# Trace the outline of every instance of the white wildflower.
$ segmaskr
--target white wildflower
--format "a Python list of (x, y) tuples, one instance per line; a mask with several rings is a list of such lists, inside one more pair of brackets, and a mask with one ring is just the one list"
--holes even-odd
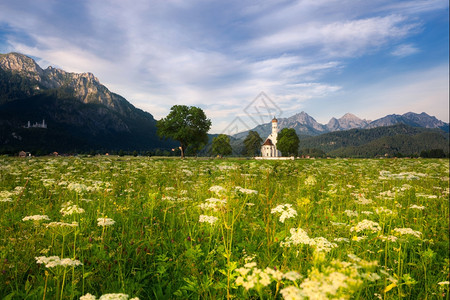
[(347, 210), (345, 210), (344, 213), (349, 217), (357, 217), (359, 215), (357, 211)]
[(395, 236), (391, 235), (387, 236), (381, 235), (378, 237), (383, 241), (385, 241), (396, 242), (398, 238)]
[(311, 185), (311, 186), (316, 184), (317, 181), (316, 180), (314, 176), (311, 175), (307, 177), (304, 183), (306, 185)]
[(330, 223), (334, 226), (347, 226), (347, 224), (345, 223), (336, 222), (330, 221)]
[(89, 293), (85, 294), (87, 295), (81, 296), (79, 300), (96, 300), (96, 297), (93, 295)]
[(414, 229), (408, 228), (395, 228), (394, 231), (395, 232), (401, 235), (407, 235), (405, 234), (416, 236), (414, 237), (420, 238), (420, 237), (422, 234), (422, 232), (413, 230)]
[(86, 185), (77, 183), (69, 183), (67, 187), (68, 189), (74, 191), (78, 193), (81, 193), (88, 190), (88, 187)]
[(211, 186), (209, 189), (209, 191), (214, 193), (219, 194), (225, 192), (225, 188), (222, 187), (222, 186), (214, 185), (216, 186)]
[(288, 300), (297, 300), (306, 299), (306, 298), (299, 288), (298, 288), (294, 286), (289, 286), (280, 290), (280, 293), (283, 297), (283, 299)]
[(119, 293), (108, 293), (110, 294), (105, 294), (100, 297), (99, 300), (128, 300), (129, 296), (127, 294)]
[(104, 227), (105, 226), (111, 226), (115, 224), (115, 221), (114, 220), (110, 218), (105, 217), (103, 218), (98, 218), (97, 221), (98, 222), (97, 225), (100, 226)]
[(396, 214), (391, 210), (383, 207), (379, 207), (375, 209), (375, 212), (378, 214), (392, 215)]
[(353, 231), (360, 232), (365, 230), (369, 230), (373, 232), (377, 232), (381, 230), (381, 228), (379, 224), (375, 222), (365, 219), (357, 224), (356, 226), (352, 227), (351, 227), (350, 231), (353, 232)]
[(290, 271), (288, 272), (283, 275), (283, 278), (287, 279), (294, 282), (304, 277), (297, 272), (295, 271)]
[(295, 209), (293, 209), (291, 204), (284, 204), (280, 205), (279, 205), (271, 210), (271, 212), (272, 214), (277, 213), (281, 213), (279, 220), (282, 223), (284, 223), (286, 219), (292, 218), (298, 215)]
[(236, 186), (235, 189), (240, 192), (246, 194), (258, 194), (258, 191), (249, 189), (246, 189), (239, 186)]
[(22, 219), (22, 221), (29, 221), (29, 220), (33, 221), (50, 220), (48, 216), (46, 215), (34, 215), (30, 216), (27, 216)]
[(63, 204), (61, 209), (60, 212), (63, 216), (65, 216), (75, 214), (80, 214), (85, 212), (86, 211), (82, 208), (70, 202), (68, 202)]
[(199, 220), (200, 223), (205, 223), (205, 222), (210, 224), (212, 225), (219, 220), (218, 219), (218, 218), (214, 216), (202, 215), (200, 215)]
[(71, 223), (61, 222), (53, 222), (46, 224), (46, 227), (76, 227), (78, 226), (78, 222), (75, 222), (75, 221)]
[(58, 266), (68, 267), (69, 266), (75, 267), (83, 264), (78, 260), (67, 258), (61, 259), (57, 256), (52, 256), (48, 257), (44, 256), (39, 256), (41, 257), (35, 257), (36, 261), (36, 263), (41, 264), (45, 264), (45, 267), (50, 268)]
[(425, 208), (425, 206), (419, 206), (415, 204), (412, 205), (411, 204), (409, 208), (412, 209), (424, 210)]

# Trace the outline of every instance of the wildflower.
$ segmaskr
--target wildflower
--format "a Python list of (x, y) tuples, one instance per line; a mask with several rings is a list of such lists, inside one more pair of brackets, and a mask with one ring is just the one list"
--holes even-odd
[(409, 208), (412, 209), (424, 210), (425, 208), (425, 206), (420, 206), (413, 204), (412, 206), (411, 204)]
[(378, 237), (383, 241), (385, 241), (396, 242), (398, 238), (395, 236), (391, 235), (387, 236), (381, 235)]
[(294, 282), (302, 278), (303, 276), (298, 273), (299, 272), (294, 271), (290, 271), (286, 273), (283, 276), (283, 278), (290, 280)]
[(317, 181), (316, 180), (314, 176), (311, 175), (307, 177), (304, 183), (306, 185), (311, 185), (311, 186), (316, 184)]
[(378, 214), (392, 215), (396, 214), (391, 210), (383, 207), (379, 207), (375, 209), (375, 212)]
[(222, 187), (222, 186), (214, 185), (216, 186), (211, 186), (209, 189), (209, 191), (214, 193), (219, 194), (225, 192), (225, 188)]
[(366, 199), (364, 195), (363, 194), (359, 194), (357, 195), (358, 199), (359, 200), (355, 200), (356, 203), (362, 205), (367, 205), (373, 203), (373, 201), (369, 199)]
[(103, 218), (98, 218), (97, 220), (98, 224), (96, 225), (101, 226), (111, 226), (115, 224), (115, 221), (113, 219), (109, 218), (105, 218), (107, 217)]
[(302, 293), (300, 289), (294, 286), (288, 286), (288, 287), (281, 289), (280, 292), (284, 299), (287, 300), (294, 300), (305, 299), (305, 297), (303, 293)]
[(215, 198), (210, 198), (205, 200), (206, 203), (202, 203), (198, 205), (201, 209), (206, 210), (210, 209), (217, 210), (219, 205), (223, 205), (226, 204), (226, 200), (223, 200)]
[(61, 209), (60, 212), (63, 216), (69, 215), (76, 214), (84, 213), (85, 211), (84, 209), (75, 205), (70, 202), (68, 202), (63, 204)]
[(105, 294), (100, 297), (99, 300), (128, 300), (129, 296), (127, 294), (119, 293), (112, 293), (108, 294)]
[(423, 234), (419, 231), (416, 231), (410, 228), (395, 228), (394, 231), (395, 232), (401, 235), (405, 235), (407, 234), (412, 235), (418, 238), (421, 238), (419, 237)]
[(239, 186), (236, 186), (235, 189), (240, 192), (246, 194), (258, 194), (258, 191), (249, 189), (246, 189)]
[(284, 204), (280, 205), (279, 205), (271, 210), (272, 215), (273, 214), (276, 213), (281, 213), (279, 220), (282, 223), (284, 223), (286, 219), (292, 218), (296, 216), (297, 216), (297, 214), (296, 210), (293, 209), (291, 204)]
[(448, 281), (442, 281), (444, 282), (440, 282), (437, 284), (441, 286), (448, 285), (449, 285), (450, 282)]
[(95, 300), (96, 298), (95, 296), (90, 294), (91, 293), (87, 293), (86, 295), (80, 297), (80, 300)]
[(350, 229), (351, 233), (353, 231), (360, 232), (365, 230), (369, 230), (373, 232), (377, 232), (381, 230), (381, 228), (379, 224), (375, 222), (366, 219), (360, 222), (355, 226)]
[(347, 224), (345, 223), (336, 222), (330, 221), (330, 223), (334, 226), (347, 226)]
[(29, 221), (27, 220), (37, 221), (46, 220), (50, 220), (48, 216), (46, 215), (33, 215), (31, 216), (27, 216), (22, 219), (22, 221)]
[(212, 225), (217, 221), (218, 221), (218, 218), (214, 216), (202, 215), (200, 215), (199, 220), (200, 223), (204, 223), (204, 222), (208, 223)]
[(69, 183), (67, 187), (68, 189), (74, 191), (78, 193), (83, 193), (81, 192), (87, 191), (88, 187), (86, 185), (77, 183)]
[(66, 267), (71, 266), (75, 267), (83, 264), (78, 260), (67, 258), (61, 259), (57, 256), (51, 256), (49, 257), (41, 256), (39, 257), (35, 257), (36, 261), (36, 263), (41, 264), (45, 264), (45, 267), (50, 268), (58, 266), (61, 266)]
[(348, 238), (338, 237), (340, 238), (334, 238), (334, 240), (332, 241), (339, 242), (345, 242), (349, 243), (350, 242)]
[(358, 216), (358, 212), (350, 210), (345, 210), (344, 213), (349, 217), (356, 217)]
[(53, 222), (46, 224), (46, 227), (76, 227), (78, 226), (78, 222), (75, 222), (75, 221), (71, 223), (59, 222)]

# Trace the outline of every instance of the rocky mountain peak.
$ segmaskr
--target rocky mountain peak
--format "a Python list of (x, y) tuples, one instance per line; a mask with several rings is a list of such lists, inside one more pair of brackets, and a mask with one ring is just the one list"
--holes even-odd
[(71, 90), (73, 96), (83, 103), (100, 103), (124, 114), (128, 106), (125, 99), (111, 92), (91, 73), (72, 73), (56, 68), (50, 66), (44, 70), (31, 58), (21, 54), (16, 53), (0, 54), (0, 68), (4, 70), (19, 74), (31, 80), (29, 85), (40, 87), (35, 89), (35, 93), (39, 93), (43, 89), (60, 89)]
[(0, 55), (0, 66), (4, 69), (19, 72), (27, 72), (36, 73), (40, 75), (44, 72), (40, 67), (33, 59), (21, 54), (17, 53), (7, 53), (9, 54)]

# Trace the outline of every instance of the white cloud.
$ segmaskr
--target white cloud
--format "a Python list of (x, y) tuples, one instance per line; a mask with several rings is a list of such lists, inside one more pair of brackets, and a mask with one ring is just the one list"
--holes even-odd
[(321, 55), (331, 58), (340, 57), (347, 57), (357, 55), (361, 55), (367, 52), (372, 52), (374, 48), (382, 46), (392, 39), (398, 39), (407, 36), (413, 29), (417, 28), (417, 24), (407, 23), (404, 17), (396, 15), (390, 15), (385, 17), (377, 17), (347, 21), (342, 21), (327, 23), (323, 20), (322, 22), (313, 22), (297, 25), (283, 29), (273, 34), (267, 35), (252, 41), (246, 46), (252, 49), (260, 49), (268, 51), (304, 51), (315, 47)]
[(397, 46), (391, 53), (391, 55), (399, 57), (404, 57), (412, 55), (417, 53), (421, 51), (418, 48), (411, 44), (404, 44)]

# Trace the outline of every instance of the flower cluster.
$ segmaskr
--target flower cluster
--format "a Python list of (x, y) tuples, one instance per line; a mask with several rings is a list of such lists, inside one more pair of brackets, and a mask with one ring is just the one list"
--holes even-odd
[(359, 232), (367, 230), (374, 232), (377, 232), (381, 230), (381, 228), (379, 224), (373, 221), (372, 221), (365, 219), (364, 220), (360, 222), (355, 226), (351, 227), (350, 230), (352, 232), (354, 231)]
[(78, 260), (67, 258), (60, 259), (58, 256), (52, 256), (48, 257), (44, 256), (39, 256), (41, 257), (35, 257), (36, 261), (36, 263), (41, 264), (45, 264), (45, 268), (50, 268), (58, 266), (61, 266), (66, 267), (71, 266), (75, 267), (83, 264)]
[(219, 199), (215, 198), (210, 198), (205, 200), (205, 203), (202, 203), (198, 205), (201, 209), (206, 210), (211, 209), (216, 210), (221, 206), (226, 204), (226, 200)]
[[(108, 293), (110, 294), (105, 294), (101, 296), (100, 296), (99, 300), (128, 300), (129, 298), (130, 297), (126, 294), (120, 293)], [(80, 297), (80, 300), (96, 300), (97, 298), (93, 295), (89, 293), (88, 293), (85, 295)], [(139, 300), (138, 296), (133, 298), (129, 299), (131, 300)]]
[(214, 185), (216, 186), (211, 186), (209, 189), (209, 191), (217, 194), (223, 193), (225, 192), (225, 188), (222, 187), (222, 186)]
[(97, 221), (98, 222), (97, 225), (100, 226), (104, 227), (107, 226), (111, 226), (115, 224), (115, 221), (114, 220), (110, 218), (105, 217), (103, 218), (98, 218)]
[(395, 228), (394, 231), (395, 232), (401, 235), (412, 235), (418, 238), (420, 238), (422, 234), (422, 232), (413, 230), (414, 229), (408, 228)]
[(72, 202), (68, 202), (63, 204), (61, 209), (60, 212), (63, 216), (65, 216), (75, 214), (80, 214), (85, 212), (86, 211), (82, 208), (76, 205), (75, 206)]
[(375, 281), (381, 278), (378, 274), (369, 272), (360, 273), (361, 268), (370, 268), (377, 264), (377, 262), (371, 262), (361, 261), (357, 263), (333, 260), (330, 265), (320, 269), (313, 267), (309, 272), (308, 276), (298, 287), (294, 286), (288, 286), (279, 291), (285, 300), (304, 299), (349, 299), (351, 295), (358, 290), (365, 280), (370, 281)]
[(283, 247), (289, 247), (294, 244), (294, 246), (303, 244), (315, 247), (316, 252), (328, 252), (330, 251), (338, 246), (336, 243), (329, 242), (326, 238), (322, 237), (310, 238), (304, 230), (300, 228), (290, 228), (291, 237), (287, 237), (285, 241), (279, 244)]
[(411, 204), (409, 208), (412, 209), (424, 210), (425, 208), (425, 206), (420, 206), (413, 204), (412, 206)]
[(234, 270), (240, 275), (236, 279), (235, 283), (239, 286), (243, 286), (247, 290), (257, 287), (263, 286), (267, 286), (274, 281), (279, 282), (283, 279), (287, 279), (294, 282), (303, 277), (295, 271), (290, 271), (285, 274), (283, 272), (267, 267), (263, 270), (256, 267), (257, 266), (257, 262), (248, 262), (242, 267)]
[(46, 224), (46, 227), (76, 227), (78, 226), (78, 222), (75, 222), (75, 221), (71, 223), (61, 222), (53, 222)]
[(237, 186), (235, 187), (236, 191), (246, 194), (258, 194), (258, 191), (249, 189), (246, 189), (239, 186)]
[(208, 223), (212, 225), (219, 220), (218, 219), (218, 218), (214, 216), (202, 215), (200, 215), (199, 220), (200, 223)]
[(304, 183), (306, 185), (311, 185), (309, 186), (315, 185), (317, 181), (316, 180), (314, 176), (311, 175), (307, 177)]
[(283, 205), (279, 205), (271, 210), (271, 212), (272, 214), (277, 213), (281, 213), (279, 220), (282, 223), (284, 223), (286, 219), (292, 218), (296, 216), (297, 216), (297, 211), (293, 209), (291, 204), (281, 204)]
[(29, 220), (33, 221), (50, 220), (48, 216), (46, 215), (34, 215), (30, 216), (27, 216), (22, 219), (22, 221), (29, 221)]

